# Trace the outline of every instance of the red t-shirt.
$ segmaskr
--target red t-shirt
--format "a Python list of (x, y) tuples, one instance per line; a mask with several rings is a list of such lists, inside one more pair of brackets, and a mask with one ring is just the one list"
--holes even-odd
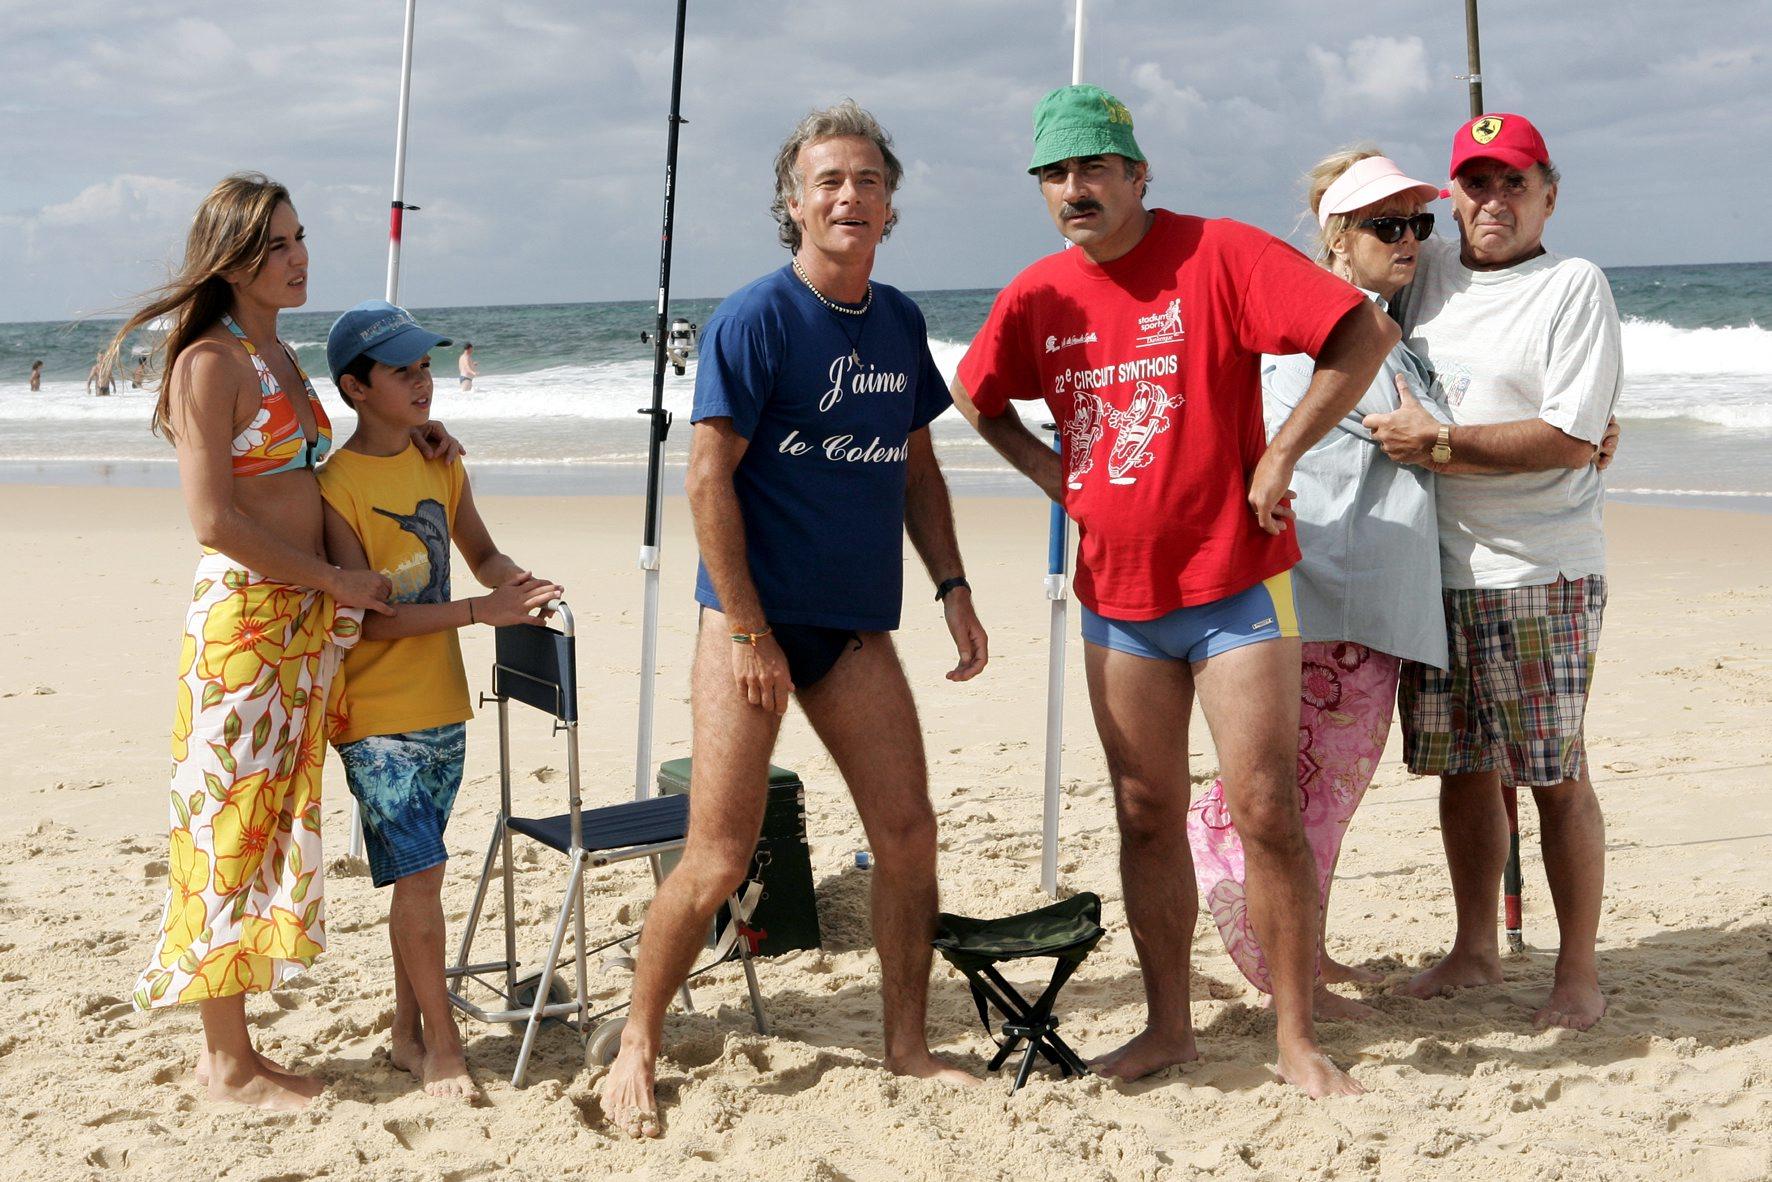
[(1044, 399), (1062, 430), (1066, 474), (1065, 509), (1080, 528), (1075, 590), (1085, 606), (1113, 619), (1144, 620), (1237, 593), (1292, 566), (1300, 559), (1294, 532), (1265, 534), (1246, 500), (1249, 480), (1265, 448), (1258, 356), (1318, 352), (1335, 324), (1365, 297), (1267, 232), (1227, 219), (1207, 220), (1158, 209), (1151, 228), (1130, 253), (1104, 266), (1093, 263), (1082, 250), (1063, 250), (1029, 266), (1002, 291), (959, 368), (958, 377), (983, 415), (1000, 416), (1011, 399)]

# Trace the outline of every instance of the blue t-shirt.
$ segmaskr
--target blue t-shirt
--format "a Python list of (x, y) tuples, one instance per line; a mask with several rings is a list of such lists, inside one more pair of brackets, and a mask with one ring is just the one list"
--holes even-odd
[[(702, 333), (692, 421), (725, 416), (750, 444), (734, 473), (734, 482), (745, 525), (749, 570), (768, 621), (867, 631), (896, 629), (901, 618), (907, 439), (953, 404), (928, 348), (925, 319), (915, 303), (892, 287), (874, 282), (872, 306), (861, 316), (844, 316), (822, 305), (791, 270), (787, 266), (742, 288), (723, 302)], [(697, 576), (696, 601), (718, 610), (720, 605), (703, 563)]]

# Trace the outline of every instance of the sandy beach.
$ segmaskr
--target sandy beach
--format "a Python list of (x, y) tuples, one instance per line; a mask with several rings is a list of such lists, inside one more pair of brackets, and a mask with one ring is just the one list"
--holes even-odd
[[(179, 622), (197, 552), (174, 490), (5, 487), (0, 536), (12, 567), (0, 597), (0, 1088), (12, 1116), (0, 1126), (0, 1177), (190, 1179), (700, 1178), (888, 1182), (925, 1178), (1122, 1179), (1757, 1179), (1772, 1176), (1772, 734), (1772, 516), (1610, 505), (1612, 595), (1588, 732), (1593, 777), (1607, 811), (1609, 864), (1599, 960), (1612, 1011), (1592, 1033), (1535, 1032), (1530, 1012), (1547, 992), (1556, 939), (1529, 800), (1523, 801), (1528, 955), (1508, 963), (1506, 984), (1426, 1003), (1365, 990), (1378, 1018), (1322, 1026), (1326, 1048), (1370, 1090), (1363, 1098), (1313, 1104), (1271, 1077), (1272, 1024), (1203, 915), (1195, 933), (1195, 1012), (1204, 1061), (1130, 1086), (1041, 1076), (1012, 1098), (1005, 1078), (964, 1093), (880, 1072), (878, 972), (867, 929), (867, 872), (852, 865), (862, 832), (840, 780), (800, 714), (791, 711), (775, 761), (802, 776), (826, 946), (760, 964), (774, 1036), (751, 1031), (736, 967), (703, 981), (696, 1013), (671, 1017), (660, 1075), (664, 1138), (636, 1145), (607, 1128), (578, 1041), (561, 1028), (544, 1031), (526, 1091), (508, 1085), (518, 1042), (503, 1028), (467, 1026), (468, 1052), (488, 1102), (468, 1109), (426, 1097), (386, 1056), (393, 993), (383, 894), (346, 855), (348, 795), (335, 756), (326, 771), (329, 951), (291, 987), (248, 1006), (265, 1052), (329, 1079), (326, 1094), (301, 1114), (277, 1116), (211, 1106), (189, 1078), (198, 1045), (196, 1009), (134, 1015), (127, 992), (151, 945), (166, 886), (166, 750)], [(943, 906), (986, 916), (1037, 906), (1047, 605), (1041, 593), (1046, 512), (1039, 500), (967, 498), (957, 503), (961, 541), (993, 652), (992, 668), (968, 686), (945, 682), (953, 650), (913, 562), (900, 645), (923, 715), (941, 841)], [(630, 795), (640, 642), (637, 498), (486, 498), (480, 506), (505, 550), (566, 585), (580, 621), (585, 796), (609, 804)], [(1388, 761), (1351, 828), (1328, 923), (1334, 954), (1400, 978), (1440, 953), (1453, 928), (1432, 783), (1403, 771), (1394, 730)], [(1103, 895), (1109, 935), (1062, 997), (1065, 1036), (1087, 1056), (1115, 1046), (1139, 1027), (1142, 995), (1120, 899), (1111, 795), (1090, 721), (1072, 637), (1060, 884)], [(683, 500), (667, 502), (656, 760), (686, 755), (694, 550)], [(467, 778), (451, 830), (445, 909), (453, 926), (464, 917), (498, 795), (495, 713), (471, 723)], [(991, 1052), (959, 977), (938, 966), (931, 990), (931, 1037), (939, 1051), (980, 1072)], [(563, 756), (538, 716), (519, 719), (514, 767), (519, 810), (563, 806)], [(520, 910), (535, 958), (563, 882), (560, 859), (520, 853)], [(652, 889), (643, 869), (617, 868), (592, 878), (592, 929), (639, 920)], [(479, 628), (464, 639), (472, 686), (485, 689), (492, 634)], [(1196, 716), (1192, 777), (1208, 781), (1216, 759)], [(612, 967), (592, 976), (605, 996), (624, 996), (628, 977)]]

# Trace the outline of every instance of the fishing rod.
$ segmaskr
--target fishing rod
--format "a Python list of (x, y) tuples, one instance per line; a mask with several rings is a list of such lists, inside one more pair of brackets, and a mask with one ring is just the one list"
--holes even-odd
[[(1504, 918), (1506, 939), (1510, 953), (1524, 953), (1523, 922), (1523, 877), (1521, 863), (1517, 788), (1504, 782), (1501, 789), (1507, 823), (1509, 851), (1504, 871)], [(1477, 0), (1465, 0), (1468, 74), (1458, 77), (1468, 83), (1470, 118), (1475, 119), (1485, 114), (1483, 95), (1478, 12)]]
[(645, 577), (640, 700), (634, 785), (636, 800), (652, 796), (651, 767), (657, 651), (663, 453), (672, 415), (662, 406), (667, 358), (667, 324), (679, 128), (685, 121), (680, 114), (687, 0), (678, 0), (666, 156), (656, 323), (653, 336), (654, 362), (651, 404), (638, 410), (650, 420), (647, 489), (639, 564)]

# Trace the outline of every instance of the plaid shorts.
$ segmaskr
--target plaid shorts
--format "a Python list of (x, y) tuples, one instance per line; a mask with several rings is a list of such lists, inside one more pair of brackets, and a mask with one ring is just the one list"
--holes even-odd
[(1399, 698), (1406, 762), (1414, 774), (1461, 774), (1499, 770), (1506, 784), (1544, 788), (1584, 775), (1586, 770), (1583, 723), (1607, 595), (1605, 577), (1594, 574), (1578, 580), (1510, 589), (1444, 590), (1451, 669), (1447, 671), (1405, 661)]

